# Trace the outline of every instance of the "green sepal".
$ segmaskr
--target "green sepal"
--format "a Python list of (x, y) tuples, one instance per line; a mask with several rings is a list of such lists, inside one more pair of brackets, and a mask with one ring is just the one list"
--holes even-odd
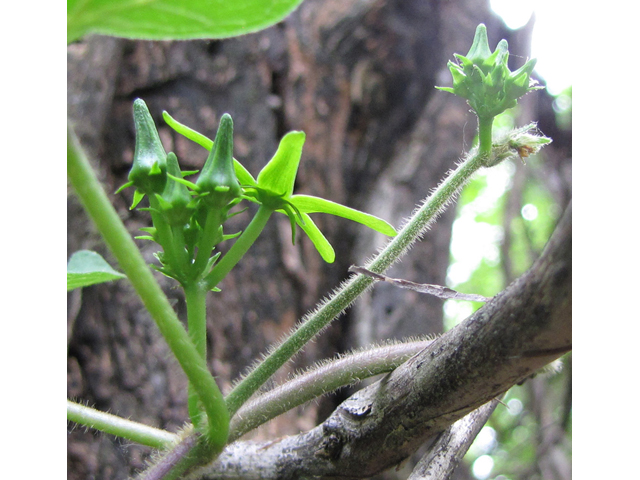
[(211, 257), (208, 260), (204, 271), (205, 272), (209, 273), (219, 258), (222, 252), (218, 252)]
[(142, 240), (150, 240), (156, 242), (157, 242), (156, 233), (157, 235), (157, 229), (154, 227), (144, 227), (139, 229), (140, 230), (148, 234), (149, 235), (139, 235), (134, 237), (135, 239)]
[(197, 192), (198, 188), (196, 184), (185, 179), (181, 177), (175, 176), (171, 174), (167, 174), (168, 178), (187, 187), (192, 190)]
[(152, 264), (151, 267), (153, 269), (164, 275), (177, 281), (180, 281), (178, 275), (174, 273), (171, 269), (166, 266), (159, 266)]
[(144, 193), (138, 190), (135, 190), (132, 202), (132, 205), (128, 209), (133, 210), (140, 202), (144, 197), (145, 195)]
[(155, 238), (151, 236), (145, 235), (141, 235), (139, 236), (135, 236), (134, 239), (141, 240), (146, 240), (155, 241)]
[(222, 236), (222, 240), (224, 241), (232, 239), (239, 237), (242, 233), (242, 231), (241, 231), (234, 234), (227, 234)]
[[(226, 218), (229, 219), (233, 217), (243, 213), (247, 211), (248, 209), (248, 207), (246, 207), (242, 209), (235, 212), (229, 213), (227, 214)], [(244, 197), (243, 195), (243, 198), (239, 199), (237, 199), (241, 201)]]
[(133, 182), (131, 181), (129, 181), (117, 189), (114, 193), (115, 194), (113, 195), (118, 194), (128, 187), (133, 186)]

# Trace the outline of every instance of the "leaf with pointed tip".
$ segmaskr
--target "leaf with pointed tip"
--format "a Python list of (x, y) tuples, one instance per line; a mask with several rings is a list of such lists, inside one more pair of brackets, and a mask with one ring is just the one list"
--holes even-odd
[(126, 275), (122, 274), (111, 267), (102, 256), (95, 252), (87, 250), (80, 250), (72, 255), (68, 262), (67, 269), (67, 290), (69, 291), (78, 288), (119, 279), (126, 278)]

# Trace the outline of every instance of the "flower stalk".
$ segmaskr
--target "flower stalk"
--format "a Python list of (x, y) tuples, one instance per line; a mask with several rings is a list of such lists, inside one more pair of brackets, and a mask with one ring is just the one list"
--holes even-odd
[(207, 415), (207, 436), (210, 452), (219, 452), (227, 442), (229, 417), (221, 392), (188, 334), (185, 330), (130, 235), (99, 182), (70, 126), (69, 125), (67, 147), (67, 175), (78, 197), (111, 251), (146, 307), (197, 393), (202, 402)]

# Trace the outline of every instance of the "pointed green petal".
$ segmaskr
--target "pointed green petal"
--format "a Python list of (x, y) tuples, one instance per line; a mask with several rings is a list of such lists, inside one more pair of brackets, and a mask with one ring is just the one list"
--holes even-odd
[(182, 135), (210, 151), (213, 145), (213, 141), (202, 134), (188, 127), (174, 119), (165, 111), (163, 111), (163, 118), (167, 124), (177, 132)]
[(256, 186), (257, 182), (256, 181), (251, 174), (241, 163), (234, 159), (234, 166), (235, 172), (239, 182), (243, 186)]
[(257, 182), (260, 187), (282, 196), (287, 197), (292, 195), (296, 176), (305, 139), (305, 132), (295, 131), (286, 134), (281, 140), (277, 151), (273, 157), (261, 171), (257, 178)]
[(440, 87), (436, 86), (435, 88), (439, 90), (454, 94), (456, 93), (453, 88), (449, 87)]
[(317, 197), (305, 195), (293, 195), (290, 200), (303, 214), (312, 213), (324, 213), (333, 215), (348, 219), (362, 224), (387, 236), (395, 236), (397, 232), (389, 223), (377, 217), (342, 205), (328, 200)]
[(132, 204), (129, 209), (132, 210), (138, 205), (143, 198), (146, 195), (138, 190), (135, 190), (133, 199)]
[(333, 263), (335, 260), (335, 252), (331, 245), (319, 229), (308, 215), (302, 212), (301, 216), (304, 221), (304, 226), (299, 220), (298, 223), (303, 230), (311, 240), (323, 259), (328, 263)]
[(471, 61), (476, 64), (480, 64), (486, 59), (491, 56), (491, 51), (488, 42), (487, 30), (485, 24), (479, 24), (476, 30), (472, 45), (466, 56)]
[(131, 181), (129, 181), (123, 185), (114, 192), (114, 195), (118, 194), (124, 190), (125, 189), (135, 184)]
[(192, 190), (197, 190), (197, 185), (183, 178), (178, 177), (171, 174), (168, 174), (168, 178), (174, 181), (187, 187)]
[[(290, 204), (285, 204), (285, 208), (283, 210), (288, 217), (290, 221), (291, 229), (292, 240), (292, 244), (295, 245), (296, 222), (296, 214), (293, 210), (293, 209)], [(301, 224), (304, 223), (303, 221)]]

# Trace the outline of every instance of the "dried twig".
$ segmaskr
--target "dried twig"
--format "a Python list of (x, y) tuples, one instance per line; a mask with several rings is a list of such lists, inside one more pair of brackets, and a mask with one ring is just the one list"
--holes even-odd
[(397, 287), (413, 290), (418, 292), (432, 295), (442, 299), (467, 300), (471, 301), (486, 302), (492, 299), (476, 294), (469, 294), (461, 293), (447, 287), (443, 286), (428, 284), (421, 284), (412, 282), (407, 280), (391, 278), (384, 275), (375, 273), (362, 267), (352, 265), (349, 269), (350, 272), (361, 274), (374, 278), (376, 280), (387, 282)]

